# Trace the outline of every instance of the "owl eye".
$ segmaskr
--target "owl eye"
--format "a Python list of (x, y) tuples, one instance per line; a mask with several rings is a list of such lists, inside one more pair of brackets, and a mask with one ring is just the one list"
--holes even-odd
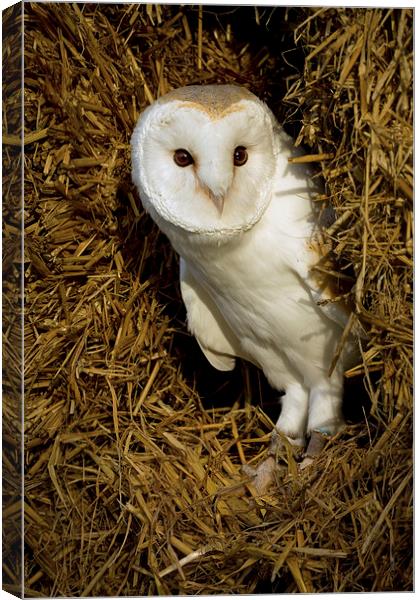
[(175, 150), (173, 158), (175, 163), (180, 167), (186, 167), (192, 164), (193, 164), (194, 161), (191, 155), (187, 150), (183, 149), (179, 149)]
[(248, 158), (248, 154), (246, 148), (242, 146), (239, 146), (235, 148), (234, 153), (234, 165), (237, 166), (242, 166), (247, 162)]

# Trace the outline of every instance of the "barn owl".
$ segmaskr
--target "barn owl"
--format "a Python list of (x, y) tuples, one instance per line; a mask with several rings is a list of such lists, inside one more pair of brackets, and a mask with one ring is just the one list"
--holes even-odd
[(314, 200), (319, 191), (307, 167), (289, 162), (288, 158), (296, 153), (292, 139), (284, 132), (267, 106), (246, 88), (233, 85), (193, 85), (174, 90), (160, 98), (141, 114), (132, 136), (132, 176), (145, 209), (169, 239), (180, 258), (180, 286), (187, 313), (188, 326), (211, 365), (222, 371), (233, 370), (237, 356), (260, 367), (271, 385), (282, 393), (280, 415), (274, 429), (270, 457), (253, 472), (257, 489), (264, 491), (275, 467), (275, 452), (285, 442), (304, 446), (309, 439), (307, 454), (319, 452), (324, 436), (334, 435), (343, 425), (342, 409), (343, 369), (352, 351), (348, 342), (331, 374), (330, 366), (349, 316), (341, 302), (321, 302), (333, 298), (334, 292), (328, 280), (315, 275), (313, 268), (323, 258), (315, 241), (318, 225)]

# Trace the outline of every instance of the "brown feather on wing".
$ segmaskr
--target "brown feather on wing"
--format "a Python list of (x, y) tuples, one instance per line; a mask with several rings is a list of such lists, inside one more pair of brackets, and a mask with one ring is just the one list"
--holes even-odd
[(352, 299), (355, 282), (355, 277), (351, 274), (348, 266), (342, 267), (334, 254), (331, 238), (325, 232), (325, 228), (330, 227), (335, 218), (332, 210), (321, 211), (319, 218), (319, 226), (307, 244), (310, 255), (310, 266), (308, 283), (314, 294), (314, 299), (329, 318), (347, 329), (351, 319), (351, 333), (362, 338), (366, 337), (363, 327), (355, 316), (354, 309), (354, 304)]

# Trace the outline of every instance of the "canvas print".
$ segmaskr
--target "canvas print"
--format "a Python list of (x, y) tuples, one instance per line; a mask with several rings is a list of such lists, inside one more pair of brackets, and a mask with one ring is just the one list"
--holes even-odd
[(413, 591), (413, 42), (414, 10), (409, 8), (65, 2), (23, 2), (3, 11), (3, 589), (17, 597), (99, 597)]

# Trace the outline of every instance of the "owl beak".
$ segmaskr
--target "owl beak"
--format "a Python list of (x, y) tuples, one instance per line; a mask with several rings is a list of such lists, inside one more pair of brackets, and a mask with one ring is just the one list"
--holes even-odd
[(224, 198), (224, 194), (217, 194), (212, 191), (207, 185), (200, 181), (200, 186), (205, 195), (209, 198), (216, 208), (219, 216), (222, 216), (224, 208), (224, 204), (225, 200)]
[(222, 216), (224, 207), (224, 198), (225, 197), (216, 195), (210, 190), (208, 190), (208, 194), (211, 200), (215, 206), (219, 214), (219, 216)]
[(214, 205), (220, 217), (222, 216), (224, 209), (225, 199), (232, 182), (232, 173), (223, 174), (224, 165), (213, 161), (209, 161), (208, 164), (203, 165), (197, 174), (198, 176), (198, 183), (204, 193), (207, 197)]

